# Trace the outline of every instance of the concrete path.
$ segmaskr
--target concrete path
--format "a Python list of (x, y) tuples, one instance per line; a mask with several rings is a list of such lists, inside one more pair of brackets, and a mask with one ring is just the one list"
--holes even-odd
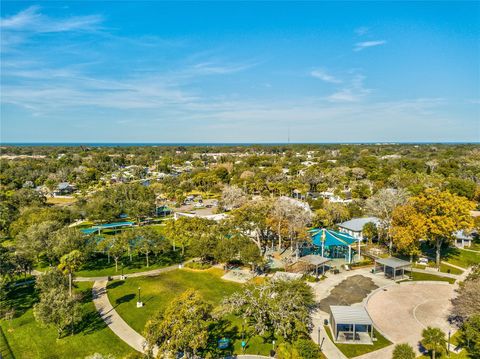
[[(433, 270), (429, 270), (418, 268), (412, 268), (412, 272), (424, 273), (429, 274), (435, 275), (441, 277), (445, 277), (449, 278), (458, 279), (462, 276), (449, 273), (446, 273), (438, 271)], [(461, 269), (464, 271), (465, 271), (465, 269)]]
[[(92, 288), (93, 298), (93, 302), (97, 310), (101, 317), (113, 332), (123, 341), (134, 349), (142, 353), (145, 353), (146, 347), (146, 339), (127, 324), (116, 311), (109, 301), (107, 293), (107, 285), (108, 281), (104, 280), (96, 280)], [(235, 358), (250, 359), (269, 358), (269, 357), (257, 355), (239, 355)], [(158, 349), (156, 346), (153, 351), (154, 356), (156, 357), (158, 353)]]
[(471, 252), (480, 253), (480, 251), (479, 250), (475, 250), (467, 248), (463, 248), (461, 249), (467, 251)]
[[(93, 302), (97, 310), (101, 317), (113, 332), (121, 339), (130, 346), (141, 353), (145, 353), (146, 345), (146, 339), (127, 324), (116, 311), (108, 299), (107, 291), (108, 277), (94, 277), (90, 278), (82, 277), (74, 279), (77, 281), (95, 281), (92, 288)], [(179, 264), (144, 272), (134, 273), (126, 276), (130, 278), (135, 277), (152, 276), (156, 276), (162, 273), (172, 271), (179, 268)], [(120, 276), (112, 276), (111, 279), (121, 279)], [(154, 348), (154, 355), (156, 356), (159, 348)]]
[[(164, 267), (147, 271), (140, 272), (127, 274), (123, 275), (127, 278), (132, 278), (148, 276), (156, 276), (162, 273), (174, 270), (180, 268), (180, 264), (177, 264), (166, 267)], [(85, 277), (74, 277), (74, 282), (91, 282), (100, 281), (117, 280), (121, 279), (121, 275), (114, 275), (112, 276)], [(34, 270), (30, 273), (35, 276), (38, 276), (44, 274), (40, 271)], [(189, 261), (182, 263), (182, 267), (186, 263), (190, 262)]]
[[(138, 333), (127, 324), (116, 311), (111, 304), (108, 298), (106, 285), (107, 286), (108, 281), (104, 280), (95, 281), (92, 289), (93, 297), (93, 302), (97, 310), (101, 317), (113, 332), (121, 339), (130, 346), (141, 353), (145, 353), (146, 345), (146, 339)], [(158, 351), (155, 347), (154, 351), (155, 357)]]
[[(128, 274), (123, 275), (127, 278), (145, 277), (152, 276), (156, 276), (162, 273), (174, 270), (180, 268), (180, 264), (176, 264), (166, 267), (164, 267), (147, 271)], [(81, 282), (98, 281), (109, 280), (107, 279), (113, 280), (117, 280), (121, 279), (121, 275), (116, 275), (112, 276), (92, 277), (75, 277), (75, 281)]]
[[(370, 295), (366, 302), (366, 307), (372, 319), (377, 330), (395, 344), (402, 343), (409, 343), (416, 350), (417, 354), (421, 354), (418, 346), (422, 330), (428, 326), (439, 327), (446, 333), (450, 330), (454, 332), (447, 320), (451, 305), (450, 299), (455, 296), (455, 286), (441, 281), (431, 282), (406, 282), (381, 288)], [(364, 355), (361, 359), (381, 357), (372, 353)], [(392, 353), (385, 349), (380, 352), (388, 357)], [(393, 349), (393, 345), (388, 348)]]
[[(382, 275), (378, 274), (374, 274), (370, 272), (371, 268), (367, 267), (349, 271), (343, 271), (338, 274), (329, 274), (329, 276), (323, 280), (317, 283), (311, 285), (314, 290), (317, 303), (318, 302), (329, 296), (330, 292), (341, 282), (351, 276), (360, 275), (371, 278), (378, 287), (382, 287), (387, 285), (391, 285), (393, 281), (386, 278)], [(312, 339), (316, 344), (318, 341), (318, 331), (320, 327), (320, 343), (323, 339), (322, 351), (328, 359), (346, 359), (346, 357), (330, 339), (324, 329), (323, 324), (325, 319), (330, 320), (329, 314), (320, 310), (319, 310), (314, 314), (313, 319), (314, 328), (310, 335)], [(357, 305), (362, 305), (362, 303), (358, 303)], [(378, 357), (381, 358), (389, 358), (387, 357)]]
[[(348, 277), (355, 275), (362, 275), (372, 279), (379, 288), (374, 291), (361, 302), (352, 305), (363, 305), (368, 308), (369, 313), (374, 307), (376, 313), (372, 316), (376, 329), (394, 344), (373, 352), (362, 355), (355, 359), (383, 359), (391, 357), (395, 344), (403, 342), (407, 342), (411, 339), (412, 344), (418, 343), (419, 338), (415, 334), (415, 338), (409, 338), (409, 331), (402, 327), (402, 333), (397, 337), (392, 338), (390, 330), (386, 330), (388, 334), (384, 332), (383, 323), (376, 323), (379, 322), (386, 322), (381, 319), (387, 317), (392, 311), (393, 304), (387, 308), (383, 307), (379, 310), (380, 304), (373, 305), (368, 303), (369, 299), (375, 296), (375, 292), (382, 292), (389, 287), (394, 288), (403, 287), (407, 285), (414, 285), (409, 288), (424, 288), (423, 283), (434, 286), (438, 284), (438, 288), (443, 288), (446, 292), (441, 295), (447, 303), (454, 294), (453, 291), (460, 281), (468, 275), (469, 269), (460, 275), (452, 275), (448, 273), (442, 273), (418, 270), (420, 271), (441, 276), (454, 278), (458, 280), (454, 286), (450, 285), (446, 282), (407, 282), (400, 285), (378, 274), (372, 274), (369, 268), (363, 268), (329, 276), (325, 280), (312, 285), (315, 291), (317, 301), (327, 297), (333, 288)], [(322, 349), (323, 352), (328, 359), (344, 359), (346, 358), (338, 349), (329, 338), (323, 327), (323, 323), (324, 319), (330, 319), (328, 314), (319, 310), (315, 314), (313, 320), (315, 328), (311, 334), (311, 338), (316, 342), (318, 341), (318, 327), (320, 327), (320, 340), (324, 338)], [(434, 310), (433, 318), (428, 316), (424, 317), (425, 307), (427, 302), (420, 304), (417, 309), (419, 316), (415, 321), (418, 325), (418, 321), (434, 323), (439, 319), (434, 318), (438, 313)], [(396, 296), (392, 299), (397, 305), (404, 300)], [(398, 322), (397, 316), (392, 322), (394, 327), (397, 326), (401, 327)], [(408, 297), (413, 296), (408, 290)], [(387, 319), (386, 323), (391, 322)], [(396, 308), (393, 312), (397, 312)]]
[(312, 340), (316, 343), (320, 343), (322, 352), (328, 359), (348, 359), (335, 345), (329, 338), (323, 326), (324, 319), (328, 319), (328, 315), (322, 311), (318, 311), (313, 315), (312, 319), (314, 327), (310, 335)]

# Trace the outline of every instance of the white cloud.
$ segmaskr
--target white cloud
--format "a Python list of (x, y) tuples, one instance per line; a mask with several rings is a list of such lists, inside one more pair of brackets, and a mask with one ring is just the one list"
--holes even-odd
[(40, 12), (40, 7), (36, 6), (31, 6), (26, 9), (14, 15), (0, 18), (1, 48), (2, 53), (6, 53), (11, 51), (15, 51), (17, 46), (23, 43), (30, 38), (38, 34), (49, 33), (86, 32), (91, 32), (101, 30), (100, 25), (104, 19), (100, 15), (74, 16), (63, 18), (53, 18), (45, 15)]
[(355, 44), (354, 51), (360, 51), (367, 48), (374, 47), (386, 44), (388, 42), (384, 40), (377, 40), (375, 41), (369, 41), (359, 42)]
[(252, 67), (257, 64), (251, 63), (243, 63), (232, 64), (210, 61), (206, 62), (198, 63), (185, 70), (185, 72), (194, 75), (204, 75), (227, 74), (234, 73), (242, 71)]
[(100, 24), (103, 20), (102, 16), (97, 15), (79, 16), (75, 16), (62, 19), (55, 19), (42, 14), (39, 6), (32, 6), (14, 15), (9, 17), (0, 18), (0, 28), (4, 31), (15, 31), (39, 33), (60, 32), (83, 30), (81, 31), (98, 29)]
[(325, 82), (337, 84), (342, 82), (341, 80), (328, 73), (327, 72), (326, 70), (322, 69), (314, 69), (316, 70), (311, 71), (310, 75), (315, 78), (319, 79)]
[(327, 100), (331, 102), (356, 102), (360, 101), (368, 95), (371, 91), (370, 89), (366, 89), (363, 84), (365, 79), (365, 76), (357, 74), (352, 79), (349, 86), (342, 89), (334, 93), (327, 97)]
[(353, 31), (359, 36), (362, 36), (368, 33), (369, 32), (369, 28), (364, 26), (357, 28)]

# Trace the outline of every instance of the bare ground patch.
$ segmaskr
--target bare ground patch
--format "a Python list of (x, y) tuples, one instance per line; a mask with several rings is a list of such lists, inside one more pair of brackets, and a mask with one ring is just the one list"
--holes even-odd
[(329, 296), (321, 300), (319, 304), (320, 309), (326, 313), (330, 313), (330, 305), (349, 305), (361, 302), (369, 293), (378, 288), (378, 286), (374, 283), (372, 279), (361, 275), (356, 275), (349, 277), (333, 288)]

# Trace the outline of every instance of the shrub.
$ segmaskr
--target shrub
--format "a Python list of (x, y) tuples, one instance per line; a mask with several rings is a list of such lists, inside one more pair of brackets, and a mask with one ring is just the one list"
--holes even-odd
[(189, 262), (184, 265), (187, 268), (199, 270), (203, 270), (208, 269), (212, 267), (212, 264), (207, 262), (197, 262), (191, 261), (193, 262)]
[(416, 355), (413, 348), (409, 345), (409, 344), (405, 343), (404, 344), (400, 344), (396, 345), (392, 354), (392, 359), (415, 359)]
[(370, 259), (366, 259), (361, 261), (360, 261), (350, 264), (351, 267), (358, 267), (365, 266), (373, 264), (373, 261)]
[(309, 339), (298, 339), (294, 344), (294, 348), (297, 352), (299, 356), (299, 358), (309, 359), (310, 358), (321, 358), (322, 356), (319, 346)]

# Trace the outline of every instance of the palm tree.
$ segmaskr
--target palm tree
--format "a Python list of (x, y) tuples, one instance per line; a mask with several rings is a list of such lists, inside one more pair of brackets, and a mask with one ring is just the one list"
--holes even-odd
[(72, 278), (73, 272), (77, 270), (81, 265), (83, 261), (83, 257), (82, 253), (78, 250), (74, 250), (69, 253), (61, 257), (58, 267), (60, 270), (69, 276), (69, 292), (70, 298), (72, 295)]
[(435, 359), (436, 353), (441, 354), (445, 352), (446, 348), (446, 337), (444, 332), (439, 328), (428, 327), (422, 331), (422, 338), (421, 343), (427, 350), (432, 352), (432, 359)]
[(395, 346), (392, 356), (392, 359), (415, 359), (416, 355), (413, 348), (409, 345), (409, 344), (405, 343), (403, 344), (399, 344)]

